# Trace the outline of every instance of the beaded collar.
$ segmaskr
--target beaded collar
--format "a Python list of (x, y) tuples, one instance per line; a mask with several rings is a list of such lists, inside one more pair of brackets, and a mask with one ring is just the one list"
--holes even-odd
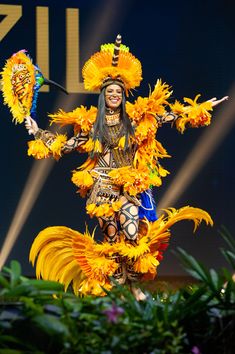
[(108, 126), (112, 126), (116, 125), (120, 123), (120, 109), (115, 111), (108, 108), (106, 108), (106, 110), (105, 121)]

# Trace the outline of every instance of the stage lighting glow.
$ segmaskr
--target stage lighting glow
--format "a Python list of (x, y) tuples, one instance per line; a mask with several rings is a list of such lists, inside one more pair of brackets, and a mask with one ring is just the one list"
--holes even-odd
[(221, 104), (220, 110), (215, 114), (213, 116), (213, 122), (211, 126), (206, 129), (189, 155), (172, 182), (169, 188), (163, 196), (158, 205), (158, 214), (162, 214), (161, 210), (170, 206), (174, 206), (177, 201), (202, 168), (209, 158), (219, 145), (228, 132), (230, 131), (235, 121), (235, 87), (233, 87), (229, 93), (229, 100)]
[(32, 169), (30, 173), (22, 194), (16, 210), (11, 224), (2, 247), (0, 255), (0, 270), (5, 263), (5, 262), (20, 232), (40, 192), (43, 185), (53, 166), (54, 160), (45, 160), (41, 161), (34, 162)]

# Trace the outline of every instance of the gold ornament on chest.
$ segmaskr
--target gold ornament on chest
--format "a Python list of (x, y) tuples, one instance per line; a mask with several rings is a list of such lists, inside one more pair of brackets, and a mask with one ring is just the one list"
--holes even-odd
[(106, 114), (105, 117), (105, 121), (108, 126), (112, 126), (116, 125), (120, 123), (120, 112), (116, 113), (113, 111), (109, 111), (109, 114)]

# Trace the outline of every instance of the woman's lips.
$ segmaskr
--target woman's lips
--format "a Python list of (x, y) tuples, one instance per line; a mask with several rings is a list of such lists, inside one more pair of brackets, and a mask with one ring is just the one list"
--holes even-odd
[(120, 99), (118, 98), (110, 98), (110, 101), (114, 103), (116, 103), (120, 101)]

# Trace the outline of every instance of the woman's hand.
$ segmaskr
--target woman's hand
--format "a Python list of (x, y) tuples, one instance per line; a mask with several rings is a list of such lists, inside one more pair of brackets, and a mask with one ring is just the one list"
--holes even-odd
[(35, 135), (39, 129), (39, 128), (35, 120), (29, 116), (25, 118), (25, 126), (28, 131), (28, 134), (31, 135), (31, 134)]
[(207, 101), (212, 103), (212, 107), (216, 106), (217, 105), (226, 100), (228, 100), (229, 96), (224, 96), (223, 98), (219, 99), (219, 100), (215, 97)]

